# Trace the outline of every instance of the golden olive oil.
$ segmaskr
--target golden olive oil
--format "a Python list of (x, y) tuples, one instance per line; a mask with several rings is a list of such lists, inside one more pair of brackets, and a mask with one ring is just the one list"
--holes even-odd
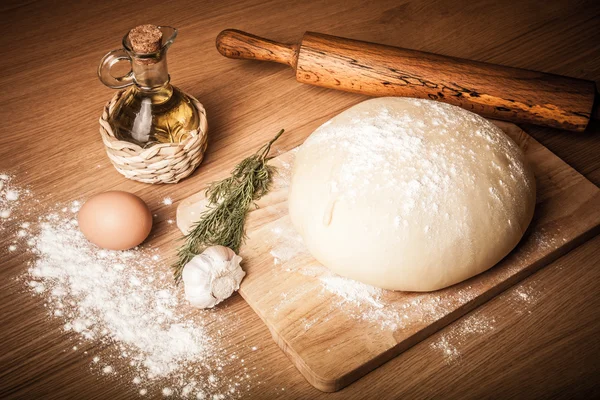
[[(199, 128), (200, 116), (192, 98), (171, 84), (167, 64), (167, 51), (177, 36), (177, 29), (170, 27), (145, 24), (130, 30), (123, 40), (123, 48), (112, 51), (105, 55), (98, 70), (98, 76), (105, 85), (117, 89), (125, 89), (115, 104), (108, 118), (108, 122), (117, 139), (134, 143), (144, 148), (161, 143), (179, 143), (188, 138), (193, 131)], [(121, 61), (128, 61), (131, 67), (130, 71), (124, 75), (116, 77), (111, 70), (114, 65)]]
[(160, 143), (178, 143), (188, 138), (191, 131), (197, 129), (199, 122), (199, 116), (196, 108), (189, 97), (176, 88), (170, 85), (166, 85), (155, 90), (141, 90), (135, 86), (128, 88), (123, 94), (115, 109), (108, 119), (116, 137), (120, 140), (130, 141), (143, 147), (147, 147)]

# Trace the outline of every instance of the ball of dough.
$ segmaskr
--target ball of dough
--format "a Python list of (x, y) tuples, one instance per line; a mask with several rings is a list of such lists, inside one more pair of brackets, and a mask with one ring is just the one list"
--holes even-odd
[(427, 100), (389, 97), (367, 100), (339, 114), (318, 128), (305, 142), (297, 153), (292, 173), (289, 201), (289, 215), (312, 255), (333, 272), (381, 288), (405, 291), (433, 291), (458, 283), (484, 271), (496, 264), (516, 246), (531, 221), (535, 204), (535, 179), (522, 151), (504, 132), (484, 118), (455, 106)]

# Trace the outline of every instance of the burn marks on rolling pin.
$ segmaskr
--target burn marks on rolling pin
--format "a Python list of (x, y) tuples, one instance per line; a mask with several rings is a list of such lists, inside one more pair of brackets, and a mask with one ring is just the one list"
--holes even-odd
[[(392, 72), (394, 78), (398, 81), (392, 84), (403, 86), (421, 86), (429, 88), (434, 89), (438, 88), (438, 84), (410, 74), (398, 70), (394, 68), (388, 68), (389, 71)], [(388, 82), (389, 85), (393, 83)]]
[(452, 96), (458, 98), (464, 97), (477, 98), (481, 97), (479, 92), (462, 87), (453, 82), (452, 81), (452, 86), (435, 83), (406, 73), (393, 68), (389, 68), (390, 72), (394, 73), (394, 77), (398, 82), (383, 81), (382, 84), (385, 86), (395, 85), (406, 86), (420, 86), (432, 89), (440, 89), (435, 93), (428, 93), (428, 97), (433, 100), (445, 99), (448, 96)]

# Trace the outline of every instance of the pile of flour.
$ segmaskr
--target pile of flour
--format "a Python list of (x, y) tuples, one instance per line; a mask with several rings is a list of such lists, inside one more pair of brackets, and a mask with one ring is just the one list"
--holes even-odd
[[(114, 378), (126, 379), (142, 395), (159, 393), (164, 396), (176, 396), (201, 399), (215, 399), (236, 398), (249, 389), (251, 380), (257, 376), (235, 353), (226, 352), (223, 338), (234, 329), (236, 321), (225, 321), (222, 313), (195, 310), (189, 307), (183, 298), (183, 290), (174, 285), (172, 273), (167, 260), (162, 260), (159, 249), (146, 246), (128, 251), (107, 251), (90, 244), (78, 230), (76, 216), (82, 202), (76, 201), (49, 211), (38, 219), (28, 221), (24, 215), (30, 201), (29, 192), (15, 187), (12, 176), (0, 175), (0, 231), (13, 237), (7, 250), (11, 252), (26, 252), (32, 255), (29, 267), (22, 279), (33, 294), (41, 298), (48, 313), (62, 322), (63, 330), (78, 338), (78, 346), (72, 347), (75, 351), (86, 344), (104, 344), (101, 354), (85, 354), (94, 370)], [(207, 328), (216, 324), (220, 326), (218, 330)], [(236, 372), (224, 374), (225, 368)]]

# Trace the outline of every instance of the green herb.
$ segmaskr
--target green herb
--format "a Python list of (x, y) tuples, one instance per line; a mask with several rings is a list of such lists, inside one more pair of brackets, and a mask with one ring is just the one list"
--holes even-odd
[(173, 266), (175, 282), (180, 283), (184, 266), (196, 255), (200, 253), (206, 248), (213, 245), (222, 245), (228, 247), (237, 253), (245, 237), (245, 222), (250, 206), (268, 192), (275, 168), (267, 163), (274, 157), (268, 157), (272, 144), (284, 133), (283, 128), (278, 134), (254, 154), (240, 162), (233, 170), (230, 177), (220, 181), (211, 183), (206, 192), (208, 202), (207, 209), (201, 214), (200, 219), (189, 233), (184, 237), (185, 243), (178, 251), (178, 260)]

